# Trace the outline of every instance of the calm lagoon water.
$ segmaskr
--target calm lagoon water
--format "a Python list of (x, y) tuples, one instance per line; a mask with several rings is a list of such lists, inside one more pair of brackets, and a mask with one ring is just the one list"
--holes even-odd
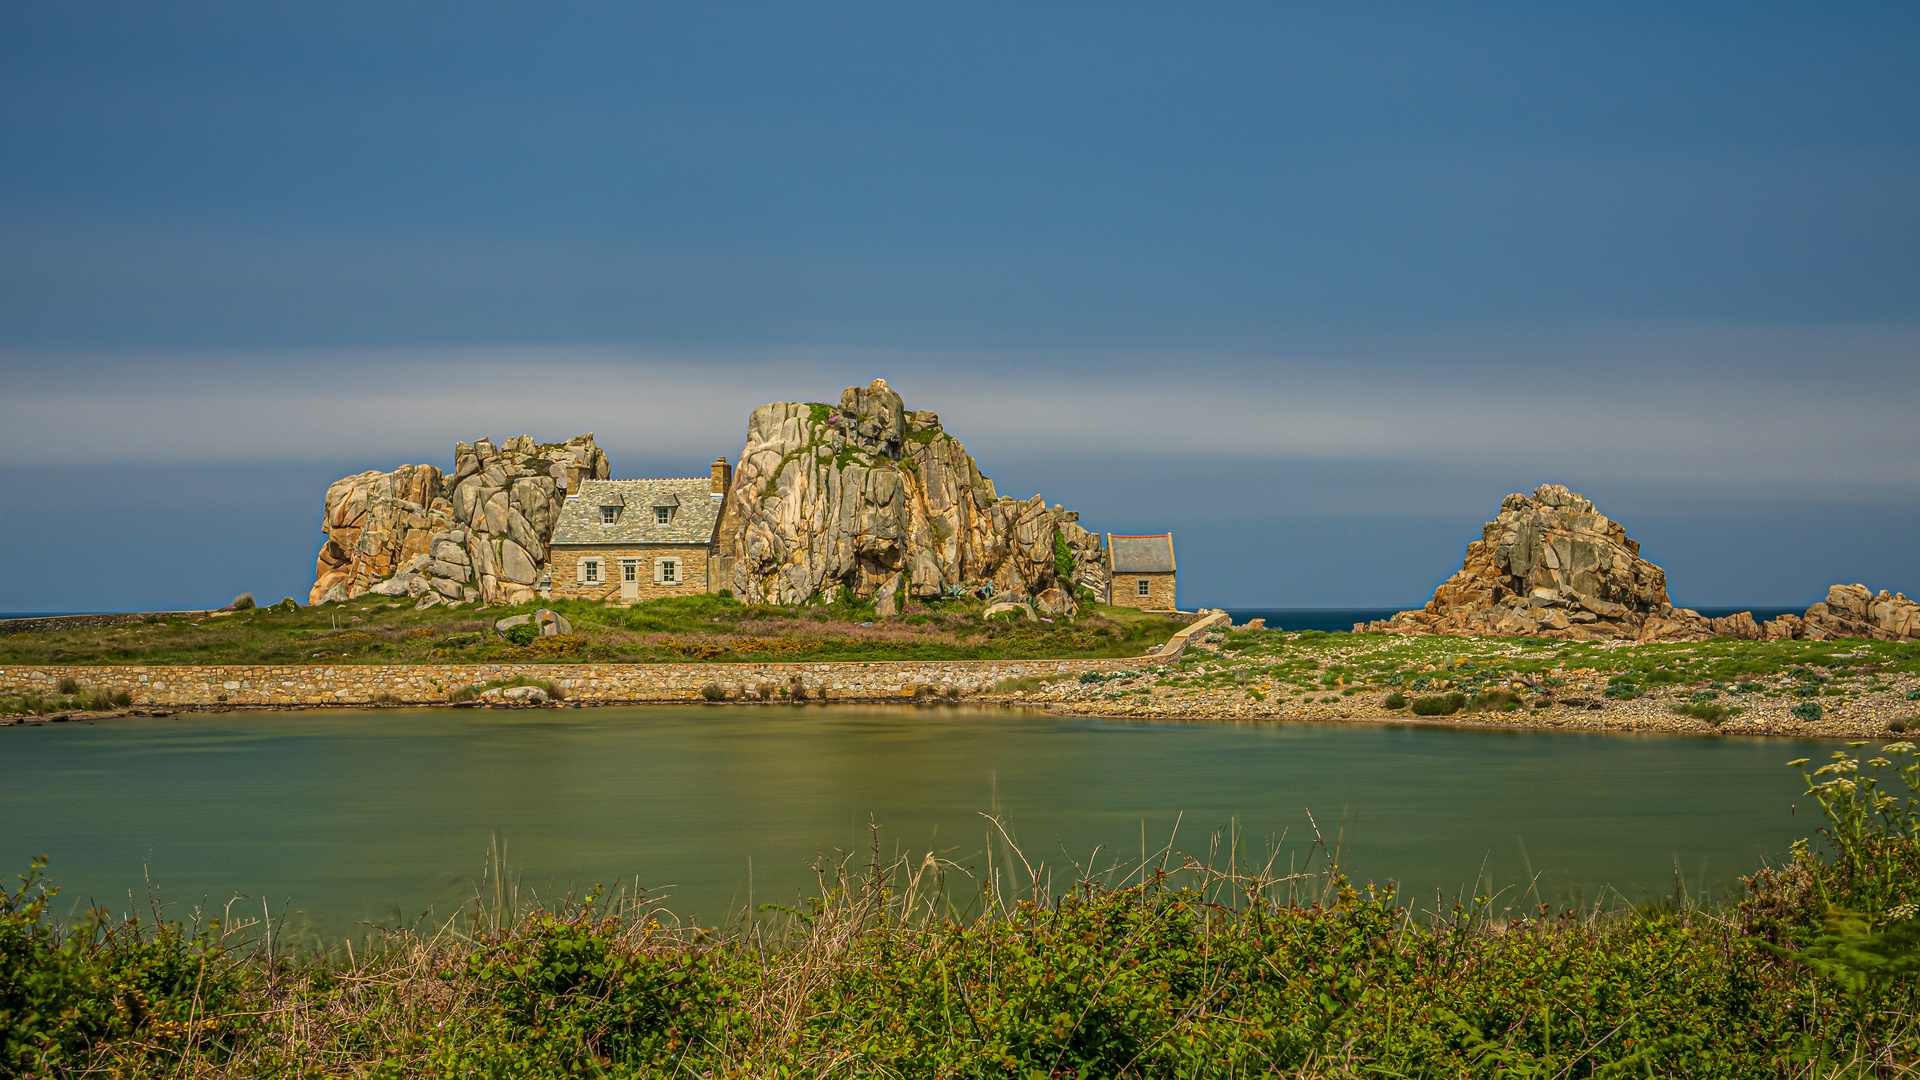
[(1736, 881), (1818, 824), (1794, 806), (1802, 785), (1785, 760), (1831, 749), (1805, 741), (1450, 730), (1404, 726), (1149, 723), (1057, 718), (1025, 712), (959, 707), (714, 707), (559, 710), (411, 710), (230, 714), (0, 729), (0, 867), (9, 877), (36, 854), (50, 854), (63, 905), (101, 901), (123, 910), (149, 877), (173, 907), (235, 896), (303, 912), (323, 933), (350, 933), (355, 922), (449, 912), (470, 894), (497, 837), (526, 884), (544, 892), (606, 881), (667, 890), (676, 911), (711, 925), (753, 901), (791, 903), (812, 881), (807, 867), (818, 855), (867, 848), (870, 815), (888, 852), (938, 850), (967, 866), (983, 866), (987, 811), (1003, 815), (1031, 861), (1086, 860), (1097, 845), (1122, 854), (1175, 837), (1175, 847), (1204, 854), (1211, 833), (1237, 827), (1255, 853), (1282, 846), (1281, 866), (1304, 853), (1310, 810), (1357, 878), (1396, 881), (1428, 897), (1487, 880), (1508, 886), (1538, 871), (1543, 892), (1557, 899), (1669, 896), (1678, 866), (1690, 891), (1730, 898)]

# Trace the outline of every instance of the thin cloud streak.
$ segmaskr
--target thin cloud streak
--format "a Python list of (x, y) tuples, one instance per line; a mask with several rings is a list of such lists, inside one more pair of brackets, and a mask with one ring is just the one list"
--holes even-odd
[[(406, 460), (445, 464), (454, 441), (528, 433), (550, 440), (592, 430), (615, 459), (686, 460), (692, 470), (716, 454), (738, 454), (748, 410), (769, 400), (831, 400), (843, 386), (885, 376), (913, 408), (933, 408), (991, 471), (996, 459), (1053, 454), (1341, 461), (1479, 470), (1523, 461), (1530, 471), (1622, 482), (1908, 496), (1920, 491), (1920, 441), (1911, 437), (1920, 381), (1900, 357), (1920, 354), (1920, 333), (1784, 334), (1781, 340), (1686, 330), (1662, 335), (1551, 339), (1516, 337), (1427, 343), (1419, 360), (1403, 360), (1405, 342), (1349, 343), (1338, 356), (1118, 353), (1102, 366), (1079, 354), (838, 349), (664, 351), (606, 345), (199, 353), (8, 354), (0, 363), (14, 385), (0, 451), (16, 464), (350, 460), (383, 470)], [(1880, 373), (1866, 395), (1857, 379), (1821, 378), (1852, 363)], [(1690, 368), (1673, 356), (1677, 348), (1703, 359)]]

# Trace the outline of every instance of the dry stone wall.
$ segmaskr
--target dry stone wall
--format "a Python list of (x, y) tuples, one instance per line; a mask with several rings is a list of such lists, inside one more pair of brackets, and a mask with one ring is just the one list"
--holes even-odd
[(451, 690), (524, 676), (558, 685), (569, 700), (591, 704), (688, 702), (702, 699), (702, 687), (717, 685), (737, 696), (754, 696), (760, 688), (801, 688), (809, 699), (853, 701), (903, 699), (929, 694), (978, 694), (1008, 679), (1058, 676), (1163, 662), (1153, 656), (1091, 660), (890, 661), (859, 663), (675, 664), (294, 665), (161, 666), (23, 666), (0, 669), (0, 689), (48, 695), (62, 678), (73, 678), (89, 689), (129, 694), (134, 706), (347, 706), (392, 701), (410, 704), (446, 704)]

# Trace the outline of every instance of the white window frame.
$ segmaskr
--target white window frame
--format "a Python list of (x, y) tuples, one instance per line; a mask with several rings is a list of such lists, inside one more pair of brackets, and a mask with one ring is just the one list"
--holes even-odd
[(654, 511), (655, 525), (665, 525), (670, 524), (673, 516), (673, 508), (665, 506), (655, 506)]
[(671, 556), (654, 559), (654, 580), (657, 585), (679, 586), (685, 583), (683, 562), (681, 558)]
[(630, 581), (635, 583), (639, 582), (638, 573), (640, 559), (635, 558), (624, 558), (620, 560), (621, 574), (621, 580), (623, 584)]
[(603, 583), (602, 561), (599, 557), (581, 559), (582, 575), (583, 584), (596, 585)]
[(1136, 597), (1141, 598), (1147, 598), (1151, 596), (1151, 579), (1147, 578), (1138, 578), (1136, 586)]
[(600, 524), (604, 526), (616, 524), (619, 516), (619, 508), (612, 506), (602, 506), (600, 509)]

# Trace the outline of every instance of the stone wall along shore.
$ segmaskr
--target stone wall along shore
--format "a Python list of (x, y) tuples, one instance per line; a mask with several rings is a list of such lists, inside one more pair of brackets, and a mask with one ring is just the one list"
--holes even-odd
[(50, 694), (62, 678), (72, 678), (88, 689), (130, 694), (133, 706), (348, 706), (375, 703), (446, 704), (453, 689), (527, 677), (556, 685), (568, 701), (589, 704), (666, 703), (702, 700), (702, 688), (716, 684), (734, 697), (749, 698), (799, 687), (809, 699), (860, 701), (986, 693), (1005, 680), (1075, 676), (1083, 672), (1153, 664), (1158, 657), (1103, 659), (843, 662), (736, 664), (562, 664), (117, 666), (16, 666), (0, 669), (0, 692)]
[(43, 633), (74, 629), (108, 628), (133, 625), (151, 618), (161, 622), (171, 619), (207, 618), (213, 611), (189, 611), (112, 613), (31, 617), (0, 620), (0, 636), (22, 633)]

